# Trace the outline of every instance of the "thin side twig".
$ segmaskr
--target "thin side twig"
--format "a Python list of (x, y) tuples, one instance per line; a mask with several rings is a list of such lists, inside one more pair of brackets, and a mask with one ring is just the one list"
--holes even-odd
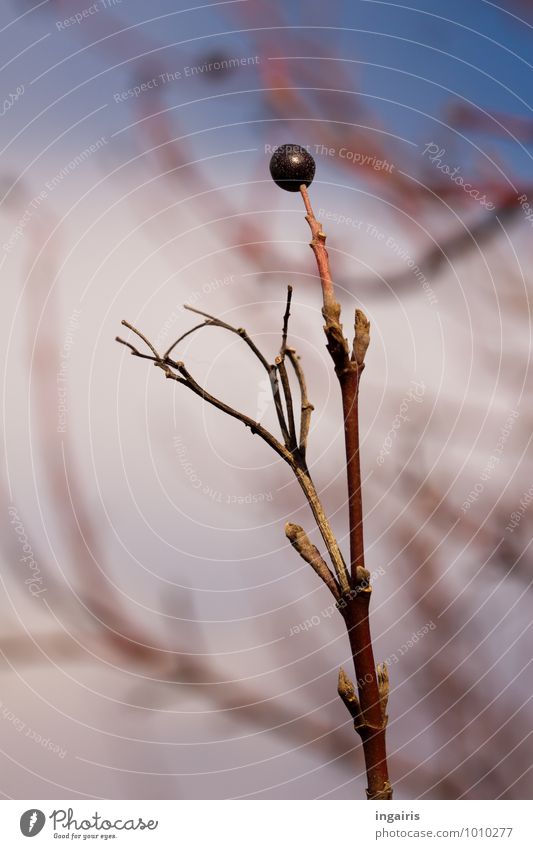
[[(186, 386), (208, 403), (230, 416), (242, 422), (253, 434), (257, 434), (287, 462), (292, 466), (292, 459), (290, 451), (271, 434), (267, 429), (247, 415), (237, 410), (209, 393), (195, 380), (182, 362), (173, 362), (172, 367), (163, 361), (159, 361), (154, 364), (162, 369), (168, 379), (172, 379)], [(173, 373), (172, 368), (176, 369), (178, 374)]]
[(285, 364), (284, 358), (281, 354), (275, 359), (275, 364), (279, 374), (284, 395), (287, 413), (288, 429), (288, 447), (292, 450), (296, 450), (298, 446), (296, 434), (296, 430), (292, 397), (289, 380)]
[[(155, 360), (161, 360), (160, 356), (150, 341), (138, 329), (128, 322), (126, 320), (122, 320), (121, 324), (129, 329), (143, 341), (147, 346), (151, 350)], [(137, 351), (136, 356), (142, 356)]]
[(251, 350), (266, 371), (269, 377), (276, 412), (285, 445), (289, 447), (291, 439), (282, 405), (276, 365), (270, 364), (244, 328), (238, 328), (220, 319), (185, 303), (184, 308), (189, 311), (204, 317), (206, 321), (194, 327), (178, 338), (165, 353), (162, 359), (166, 360), (177, 344), (187, 336), (199, 329), (209, 326), (222, 328), (239, 336)]
[(295, 549), (305, 561), (311, 565), (314, 570), (324, 582), (337, 601), (341, 596), (339, 587), (329, 568), (316, 547), (310, 541), (304, 530), (298, 525), (291, 523), (287, 523), (285, 527), (285, 534)]
[(286, 354), (292, 366), (297, 378), (300, 390), (301, 401), (300, 420), (299, 448), (301, 455), (305, 458), (307, 447), (307, 443), (311, 420), (311, 415), (314, 408), (313, 404), (308, 399), (305, 375), (301, 366), (299, 358), (294, 348), (286, 347)]
[(288, 331), (288, 326), (290, 315), (290, 310), (293, 287), (289, 285), (287, 291), (286, 307), (283, 320), (282, 337), (282, 341), (279, 355), (276, 357), (275, 364), (279, 374), (284, 395), (287, 413), (287, 417), (289, 436), (289, 442), (288, 447), (294, 452), (298, 447), (291, 389), (289, 380), (285, 364), (285, 359)]
[(283, 320), (282, 338), (282, 342), (280, 350), (280, 353), (284, 354), (287, 346), (288, 329), (288, 325), (290, 316), (290, 310), (292, 299), (293, 287), (290, 285), (288, 285), (287, 290), (287, 294), (286, 307)]

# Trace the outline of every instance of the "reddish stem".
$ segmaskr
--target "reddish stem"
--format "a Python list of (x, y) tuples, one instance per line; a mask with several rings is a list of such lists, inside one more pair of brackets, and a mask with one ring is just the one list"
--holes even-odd
[(369, 623), (369, 608), (371, 592), (368, 573), (364, 567), (364, 548), (358, 410), (359, 383), (369, 339), (367, 318), (360, 311), (356, 311), (354, 347), (351, 352), (340, 322), (341, 309), (336, 299), (330, 271), (328, 253), (325, 245), (326, 236), (314, 215), (306, 188), (303, 184), (300, 188), (312, 236), (311, 247), (314, 253), (321, 282), (327, 346), (334, 363), (341, 390), (344, 423), (350, 534), (351, 587), (338, 604), (347, 628), (356, 677), (357, 691), (341, 670), (339, 692), (354, 719), (354, 725), (362, 739), (368, 785), (367, 797), (374, 800), (392, 798), (392, 789), (389, 781), (385, 741), (386, 716), (373, 653)]
[(358, 403), (360, 374), (365, 365), (359, 366), (352, 362), (353, 367), (343, 373), (339, 378), (342, 397), (347, 468), (348, 501), (350, 536), (350, 556), (352, 580), (356, 581), (356, 568), (365, 566), (363, 528), (362, 497), (359, 438)]
[(368, 786), (367, 795), (369, 799), (380, 799), (393, 798), (389, 780), (386, 747), (386, 725), (384, 725), (369, 624), (369, 605), (371, 592), (369, 588), (357, 594), (348, 604), (344, 611), (343, 615), (348, 633), (355, 671), (361, 712), (365, 722), (365, 727), (357, 729), (362, 741)]

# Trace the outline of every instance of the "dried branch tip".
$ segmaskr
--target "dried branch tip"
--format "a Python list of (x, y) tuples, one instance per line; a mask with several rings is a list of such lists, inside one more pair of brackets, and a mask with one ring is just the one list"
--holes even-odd
[(285, 527), (285, 534), (295, 549), (305, 561), (310, 564), (313, 569), (326, 584), (336, 599), (340, 599), (340, 589), (332, 573), (315, 545), (312, 544), (304, 530), (298, 525), (291, 523), (287, 523)]
[(357, 308), (355, 313), (354, 338), (354, 342), (352, 355), (352, 359), (361, 367), (364, 363), (365, 356), (369, 345), (370, 339), (370, 323), (365, 314)]

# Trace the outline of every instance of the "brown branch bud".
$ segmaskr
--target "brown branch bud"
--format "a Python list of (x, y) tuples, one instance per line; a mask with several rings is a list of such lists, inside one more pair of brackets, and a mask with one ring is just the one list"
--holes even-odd
[(337, 600), (340, 598), (340, 590), (336, 581), (325, 561), (320, 554), (316, 546), (312, 544), (304, 530), (298, 525), (291, 523), (287, 523), (285, 527), (285, 533), (294, 548), (307, 563), (309, 563), (314, 570), (328, 587)]
[(359, 700), (356, 694), (354, 685), (348, 677), (342, 667), (340, 667), (338, 681), (338, 693), (350, 714), (354, 722), (354, 728), (359, 731), (366, 725), (361, 711)]
[(366, 731), (374, 732), (385, 728), (387, 724), (388, 718), (386, 711), (389, 692), (389, 679), (386, 665), (383, 663), (377, 665), (377, 675), (378, 687), (382, 717), (382, 721), (380, 726), (374, 726), (365, 720), (355, 688), (352, 682), (348, 677), (341, 666), (339, 670), (338, 687), (338, 692), (343, 702), (354, 720), (354, 727), (361, 735)]
[(367, 569), (361, 566), (357, 566), (355, 569), (354, 580), (354, 588), (357, 593), (366, 592), (370, 594), (372, 590), (371, 583), (370, 585), (371, 573)]
[(352, 358), (359, 366), (363, 366), (366, 353), (370, 340), (370, 323), (365, 314), (360, 310), (356, 308), (354, 331), (355, 331)]
[(324, 330), (327, 341), (327, 349), (334, 363), (337, 373), (340, 374), (348, 367), (350, 362), (349, 353), (349, 346), (348, 342), (344, 336), (342, 324), (340, 322), (340, 307), (338, 304), (328, 305), (325, 304), (322, 309), (322, 314), (325, 321)]

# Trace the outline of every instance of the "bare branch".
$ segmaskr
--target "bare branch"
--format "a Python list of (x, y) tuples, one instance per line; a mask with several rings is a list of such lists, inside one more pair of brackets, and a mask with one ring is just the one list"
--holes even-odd
[(282, 342), (280, 352), (283, 356), (287, 346), (288, 324), (290, 316), (290, 309), (292, 298), (293, 287), (289, 284), (287, 290), (287, 295), (286, 308), (283, 321)]
[[(233, 408), (209, 393), (198, 384), (186, 368), (183, 362), (173, 362), (172, 366), (162, 361), (157, 361), (153, 364), (165, 371), (166, 377), (185, 385), (207, 402), (228, 415), (240, 421), (251, 430), (252, 434), (257, 434), (279, 454), (290, 466), (294, 468), (294, 460), (290, 451), (275, 438), (268, 430), (248, 416)], [(173, 372), (172, 368), (176, 369), (181, 377)]]
[(313, 481), (308, 470), (297, 463), (294, 468), (295, 474), (312, 511), (325, 544), (337, 577), (338, 582), (343, 593), (350, 593), (351, 589), (347, 568), (335, 536), (332, 530), (321, 503)]
[(255, 344), (244, 328), (237, 328), (216, 317), (202, 311), (186, 303), (183, 308), (198, 315), (204, 316), (207, 320), (204, 325), (216, 326), (229, 331), (239, 336), (250, 348), (254, 354), (260, 361), (267, 372), (271, 367), (262, 353)]
[(296, 450), (298, 446), (296, 434), (292, 396), (289, 380), (285, 365), (285, 358), (287, 343), (288, 327), (293, 288), (290, 284), (287, 289), (287, 296), (285, 313), (283, 318), (282, 341), (279, 356), (275, 359), (275, 364), (279, 373), (283, 389), (287, 411), (287, 415), (289, 435), (288, 447), (292, 450)]
[(156, 360), (159, 361), (162, 359), (150, 341), (135, 327), (125, 320), (122, 320), (121, 324), (129, 329), (139, 337), (147, 346), (152, 352)]
[(278, 420), (284, 441), (287, 448), (291, 449), (292, 443), (291, 437), (285, 417), (282, 405), (277, 374), (277, 369), (276, 364), (269, 366), (269, 375), (274, 402)]
[(191, 335), (198, 330), (202, 328), (213, 324), (215, 322), (209, 321), (205, 321), (197, 325), (196, 325), (188, 330), (175, 340), (173, 344), (167, 350), (163, 356), (163, 360), (167, 360), (174, 348), (182, 341), (188, 336)]
[(132, 355), (141, 358), (147, 359), (152, 361), (156, 361), (154, 356), (145, 354), (143, 354), (134, 346), (120, 337), (116, 336), (114, 340), (130, 349)]
[(299, 447), (301, 455), (305, 458), (312, 411), (314, 410), (314, 406), (308, 400), (305, 376), (295, 349), (286, 347), (286, 354), (290, 361), (296, 375), (299, 384), (301, 399), (300, 426)]
[(269, 376), (276, 412), (285, 445), (289, 447), (291, 443), (289, 431), (285, 418), (282, 405), (276, 366), (269, 363), (244, 328), (237, 328), (208, 313), (186, 304), (184, 308), (196, 314), (204, 316), (207, 320), (202, 324), (197, 326), (176, 340), (166, 353), (164, 359), (166, 359), (170, 353), (178, 343), (190, 333), (205, 326), (213, 326), (222, 328), (237, 335), (243, 340), (258, 359)]
[(279, 373), (284, 394), (287, 412), (288, 428), (288, 440), (286, 443), (290, 450), (296, 450), (298, 446), (297, 441), (292, 397), (288, 374), (285, 366), (284, 357), (280, 354), (276, 359), (275, 364)]
[[(350, 591), (350, 586), (347, 568), (309, 472), (300, 458), (289, 449), (278, 441), (268, 430), (245, 414), (233, 408), (210, 394), (197, 383), (186, 368), (183, 362), (172, 362), (172, 367), (167, 363), (159, 361), (153, 363), (163, 370), (167, 377), (185, 385), (207, 402), (249, 427), (252, 433), (256, 433), (285, 460), (292, 469), (305, 495), (314, 516), (335, 570), (342, 592), (346, 593)], [(173, 373), (172, 368), (176, 369), (178, 374)]]
[[(286, 445), (282, 444), (262, 425), (209, 393), (197, 383), (181, 361), (174, 361), (167, 356), (165, 360), (145, 355), (139, 355), (153, 361), (154, 365), (162, 369), (167, 377), (186, 386), (207, 402), (228, 415), (242, 422), (254, 434), (258, 434), (280, 456), (284, 459), (293, 470), (310, 506), (334, 567), (342, 592), (348, 592), (350, 587), (347, 569), (339, 547), (321, 503), (302, 454), (291, 449), (288, 434)], [(305, 382), (301, 368), (295, 359), (297, 371), (304, 389), (302, 396), (306, 415), (310, 414), (310, 407), (305, 390)], [(155, 350), (145, 337), (137, 331), (137, 335), (145, 341), (151, 350)], [(209, 321), (214, 323), (219, 322), (214, 316), (208, 316)], [(289, 354), (291, 360), (295, 356), (292, 350)], [(294, 418), (292, 414), (292, 421), (294, 427)], [(127, 343), (130, 349), (134, 348)]]

